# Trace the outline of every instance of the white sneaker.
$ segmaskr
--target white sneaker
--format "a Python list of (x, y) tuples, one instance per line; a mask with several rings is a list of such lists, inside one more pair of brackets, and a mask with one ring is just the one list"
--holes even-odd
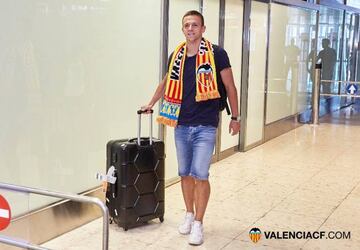
[(190, 212), (187, 212), (185, 216), (184, 222), (178, 227), (178, 230), (180, 234), (184, 234), (185, 235), (190, 233), (191, 231), (191, 227), (194, 220), (194, 214)]
[(203, 226), (201, 222), (202, 221), (194, 221), (192, 227), (189, 237), (189, 244), (192, 245), (201, 245), (203, 242)]

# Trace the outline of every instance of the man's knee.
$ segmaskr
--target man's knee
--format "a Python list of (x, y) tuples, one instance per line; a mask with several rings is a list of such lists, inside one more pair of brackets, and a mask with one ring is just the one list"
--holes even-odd
[(209, 180), (207, 179), (196, 179), (195, 177), (195, 181), (196, 185), (202, 186), (207, 185), (209, 185)]
[(191, 176), (181, 176), (181, 182), (187, 184), (195, 184), (195, 179)]

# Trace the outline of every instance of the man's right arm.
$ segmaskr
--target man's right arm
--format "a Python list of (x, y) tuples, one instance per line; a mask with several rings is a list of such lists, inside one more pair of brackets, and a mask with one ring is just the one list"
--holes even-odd
[(151, 110), (156, 103), (164, 94), (167, 77), (167, 74), (165, 74), (164, 78), (162, 80), (159, 84), (152, 98), (148, 104), (144, 106), (141, 107), (142, 110)]

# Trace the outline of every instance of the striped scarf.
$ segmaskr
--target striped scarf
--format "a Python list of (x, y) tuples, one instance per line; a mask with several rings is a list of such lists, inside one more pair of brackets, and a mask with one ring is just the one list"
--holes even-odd
[[(170, 62), (163, 103), (160, 112), (159, 116), (157, 119), (158, 122), (175, 128), (177, 125), (179, 115), (182, 101), (183, 89), (183, 72), (186, 55), (186, 44), (184, 41), (175, 49)], [(199, 49), (196, 58), (196, 65), (195, 69), (196, 77), (196, 102), (205, 101), (211, 99), (216, 99), (221, 97), (218, 91), (216, 71), (212, 45), (210, 42), (203, 38), (200, 43)]]

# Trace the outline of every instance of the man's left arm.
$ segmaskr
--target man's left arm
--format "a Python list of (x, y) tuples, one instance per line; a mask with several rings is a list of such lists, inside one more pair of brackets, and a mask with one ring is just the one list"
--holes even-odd
[[(232, 71), (231, 67), (228, 67), (220, 71), (220, 74), (224, 85), (226, 89), (227, 94), (230, 105), (232, 117), (239, 117), (238, 104), (238, 99), (237, 90), (235, 85)], [(235, 135), (239, 133), (240, 129), (240, 121), (238, 120), (232, 120), (231, 118), (229, 126), (229, 133), (231, 133), (231, 135)]]

